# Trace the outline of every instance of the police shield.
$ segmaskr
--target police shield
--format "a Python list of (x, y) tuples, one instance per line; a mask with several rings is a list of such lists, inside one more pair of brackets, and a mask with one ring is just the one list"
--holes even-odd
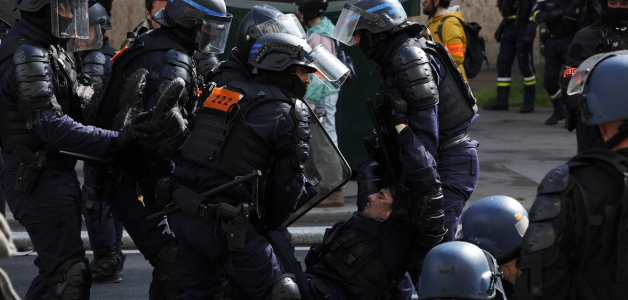
[[(304, 171), (307, 182), (313, 186), (317, 193), (313, 198), (303, 204), (299, 203), (299, 208), (286, 220), (285, 225), (288, 226), (292, 224), (317, 205), (348, 182), (351, 177), (351, 170), (348, 164), (317, 118), (313, 118), (310, 124), (311, 130), (311, 134), (309, 156), (304, 165)], [(314, 115), (311, 109), (309, 114)]]

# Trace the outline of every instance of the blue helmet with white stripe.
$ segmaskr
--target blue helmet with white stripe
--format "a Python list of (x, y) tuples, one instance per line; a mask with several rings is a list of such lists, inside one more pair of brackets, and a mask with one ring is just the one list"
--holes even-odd
[(365, 30), (373, 34), (391, 31), (408, 21), (407, 15), (399, 0), (361, 0), (353, 4), (345, 4), (331, 37), (353, 47), (353, 38), (354, 32), (361, 30)]
[[(216, 53), (223, 53), (232, 19), (232, 15), (227, 13), (224, 0), (168, 0), (165, 8), (155, 13), (152, 19), (161, 25), (167, 27), (172, 27), (179, 26), (181, 34), (178, 35), (187, 41), (195, 41), (198, 45), (198, 50), (205, 52)], [(190, 31), (196, 31), (192, 35)]]

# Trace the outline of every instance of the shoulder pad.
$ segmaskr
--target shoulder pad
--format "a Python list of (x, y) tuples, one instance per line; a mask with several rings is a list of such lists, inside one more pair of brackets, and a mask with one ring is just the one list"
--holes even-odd
[(423, 49), (417, 45), (412, 43), (406, 43), (399, 48), (395, 54), (392, 61), (393, 70), (396, 72), (402, 71), (416, 65), (429, 64), (429, 59), (427, 55)]
[(24, 44), (19, 47), (16, 51), (13, 56), (13, 62), (16, 64), (20, 64), (30, 62), (49, 62), (49, 56), (47, 51), (42, 47), (37, 45), (29, 44)]
[(193, 63), (192, 62), (192, 58), (187, 54), (175, 49), (172, 49), (167, 51), (164, 57), (164, 61), (169, 64), (178, 66), (186, 69), (187, 70), (192, 70)]
[(308, 108), (306, 103), (305, 103), (301, 100), (296, 100), (295, 103), (295, 110), (294, 108), (295, 114), (294, 113), (295, 117), (298, 121), (309, 123), (311, 122), (311, 118), (310, 111)]
[(550, 222), (539, 222), (537, 223), (531, 223), (528, 228), (524, 236), (522, 244), (522, 249), (524, 254), (533, 252), (548, 248), (554, 244), (556, 237), (554, 229)]
[(538, 188), (537, 192), (539, 195), (543, 194), (560, 192), (567, 188), (569, 180), (569, 168), (568, 164), (564, 164), (549, 172), (543, 179)]
[(98, 51), (92, 51), (86, 55), (83, 59), (83, 63), (86, 64), (91, 63), (95, 64), (104, 65), (106, 62), (106, 58), (104, 54)]
[(547, 194), (538, 195), (535, 200), (530, 210), (529, 216), (530, 222), (540, 221), (550, 219), (556, 217), (560, 213), (561, 209), (561, 197), (559, 193), (553, 193)]

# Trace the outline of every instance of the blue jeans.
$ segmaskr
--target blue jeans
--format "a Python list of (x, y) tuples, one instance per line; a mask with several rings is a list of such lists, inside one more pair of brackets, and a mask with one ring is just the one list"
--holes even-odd
[(335, 122), (336, 106), (338, 99), (338, 92), (321, 98), (315, 105), (315, 112), (318, 116), (321, 123), (336, 146), (338, 146), (336, 127)]

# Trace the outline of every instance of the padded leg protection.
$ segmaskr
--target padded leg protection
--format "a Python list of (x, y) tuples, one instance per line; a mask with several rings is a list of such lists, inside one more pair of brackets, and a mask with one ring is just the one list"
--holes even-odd
[(284, 273), (277, 278), (274, 283), (270, 291), (264, 299), (267, 300), (301, 300), (301, 296), (300, 291), (296, 283), (295, 275), (288, 273)]
[(153, 273), (161, 283), (165, 291), (166, 298), (169, 300), (182, 299), (185, 295), (179, 281), (179, 273), (176, 261), (176, 245), (170, 245), (161, 249), (153, 259), (152, 264), (155, 270)]
[(99, 255), (94, 259), (90, 265), (90, 267), (92, 274), (92, 281), (96, 283), (116, 283), (122, 281), (121, 266), (123, 263), (122, 261), (115, 252), (110, 252), (105, 254)]
[(90, 290), (92, 282), (91, 272), (88, 266), (89, 262), (87, 258), (82, 257), (69, 259), (57, 267), (57, 269), (45, 278), (45, 282), (56, 287), (56, 295), (59, 299), (66, 300), (81, 300), (90, 298)]

